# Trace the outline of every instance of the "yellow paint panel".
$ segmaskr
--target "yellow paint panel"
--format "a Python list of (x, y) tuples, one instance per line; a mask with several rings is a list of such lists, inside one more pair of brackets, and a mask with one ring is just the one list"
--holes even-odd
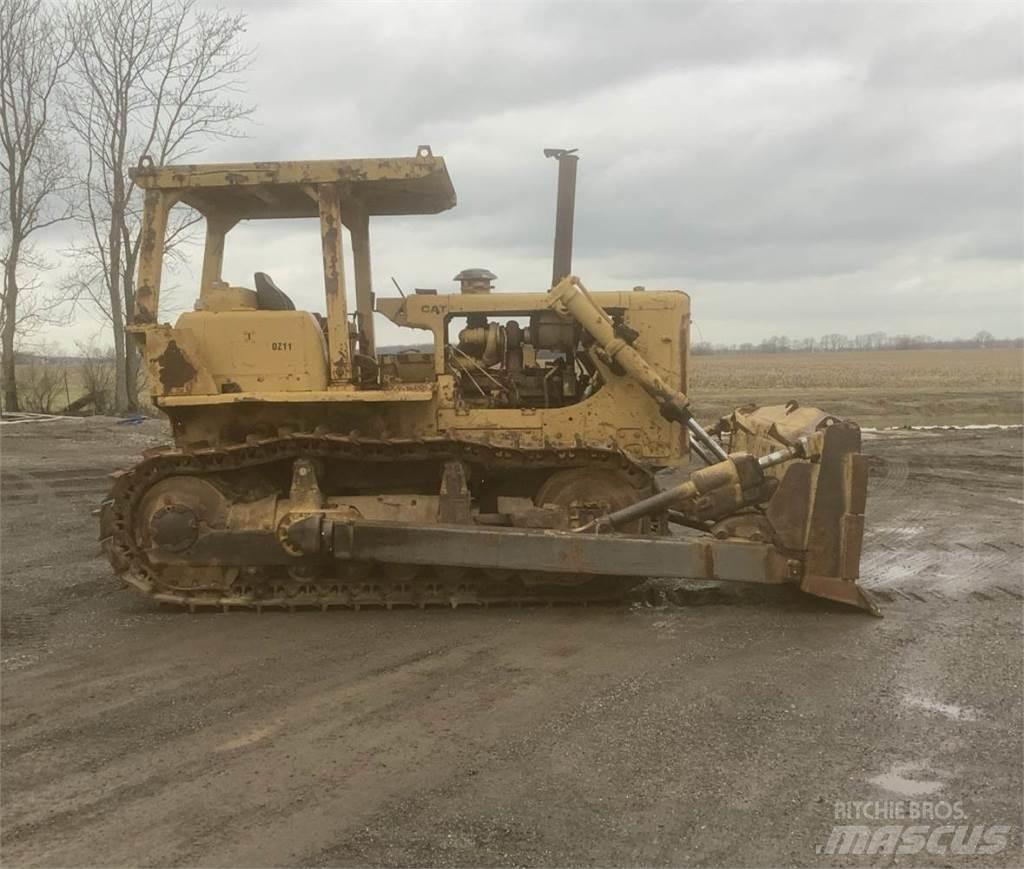
[(322, 331), (314, 317), (306, 311), (201, 311), (182, 314), (174, 330), (190, 333), (208, 366), (208, 370), (223, 391), (226, 384), (236, 392), (280, 392), (325, 390), (327, 386), (327, 351)]

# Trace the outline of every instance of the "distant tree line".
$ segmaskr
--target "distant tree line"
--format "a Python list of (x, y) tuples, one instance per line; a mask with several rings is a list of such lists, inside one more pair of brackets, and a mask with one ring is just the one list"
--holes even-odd
[(772, 336), (756, 343), (748, 342), (729, 344), (702, 341), (691, 344), (691, 353), (695, 355), (709, 355), (719, 353), (765, 353), (861, 351), (884, 350), (1009, 348), (1024, 348), (1024, 338), (997, 339), (989, 331), (979, 331), (973, 337), (942, 340), (926, 335), (897, 334), (889, 335), (884, 332), (874, 332), (851, 336), (832, 332), (817, 338), (792, 338), (780, 335)]

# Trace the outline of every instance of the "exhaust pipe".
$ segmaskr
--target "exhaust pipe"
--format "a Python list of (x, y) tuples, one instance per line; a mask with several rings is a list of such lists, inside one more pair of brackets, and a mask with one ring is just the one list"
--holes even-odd
[(558, 183), (553, 260), (552, 287), (572, 272), (572, 256), (577, 166), (578, 162), (577, 149), (565, 149), (549, 148), (544, 150), (545, 157), (554, 157), (558, 162)]

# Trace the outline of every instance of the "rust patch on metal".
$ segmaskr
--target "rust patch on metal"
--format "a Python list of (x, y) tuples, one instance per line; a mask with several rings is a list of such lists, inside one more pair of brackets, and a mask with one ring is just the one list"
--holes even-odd
[(337, 168), (336, 173), (337, 177), (342, 180), (357, 181), (364, 181), (369, 180), (368, 172), (363, 168), (358, 166), (342, 165)]
[(333, 366), (335, 379), (344, 379), (347, 377), (349, 369), (349, 364), (347, 354), (343, 351), (338, 354), (338, 356)]
[[(325, 228), (322, 235), (323, 245), (325, 253), (325, 261), (328, 265), (329, 273), (331, 278), (336, 278), (339, 271), (336, 254), (339, 242), (339, 224), (332, 216), (324, 216), (323, 221)], [(329, 281), (326, 285), (326, 292), (330, 295), (336, 295), (338, 288), (338, 281), (334, 279)]]
[[(156, 324), (156, 318), (153, 312), (146, 306), (138, 302), (138, 297), (137, 295), (136, 304), (132, 324)], [(143, 290), (145, 290), (146, 294), (150, 294), (149, 287), (145, 288), (140, 288), (139, 295), (143, 295)]]
[(165, 391), (183, 387), (189, 383), (195, 378), (197, 371), (173, 339), (168, 342), (166, 349), (157, 359), (161, 383)]
[(705, 541), (703, 544), (704, 567), (705, 579), (716, 579), (714, 551), (710, 541)]

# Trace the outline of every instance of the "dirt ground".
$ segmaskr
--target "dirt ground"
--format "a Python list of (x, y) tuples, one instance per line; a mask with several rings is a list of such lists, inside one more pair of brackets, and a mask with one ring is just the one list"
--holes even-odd
[(2, 858), (4, 866), (137, 865), (875, 865), (896, 859), (823, 854), (838, 808), (849, 801), (920, 800), (959, 802), (969, 824), (1012, 826), (1008, 847), (988, 856), (900, 856), (902, 865), (1020, 865), (1022, 860), (1022, 453), (1020, 431), (889, 432), (867, 437), (872, 472), (864, 580), (882, 598), (883, 620), (811, 600), (712, 596), (708, 605), (526, 609), (196, 614), (158, 608), (118, 584), (99, 555), (93, 516), (109, 472), (164, 437), (160, 422), (129, 426), (101, 418), (4, 426), (2, 434)]

